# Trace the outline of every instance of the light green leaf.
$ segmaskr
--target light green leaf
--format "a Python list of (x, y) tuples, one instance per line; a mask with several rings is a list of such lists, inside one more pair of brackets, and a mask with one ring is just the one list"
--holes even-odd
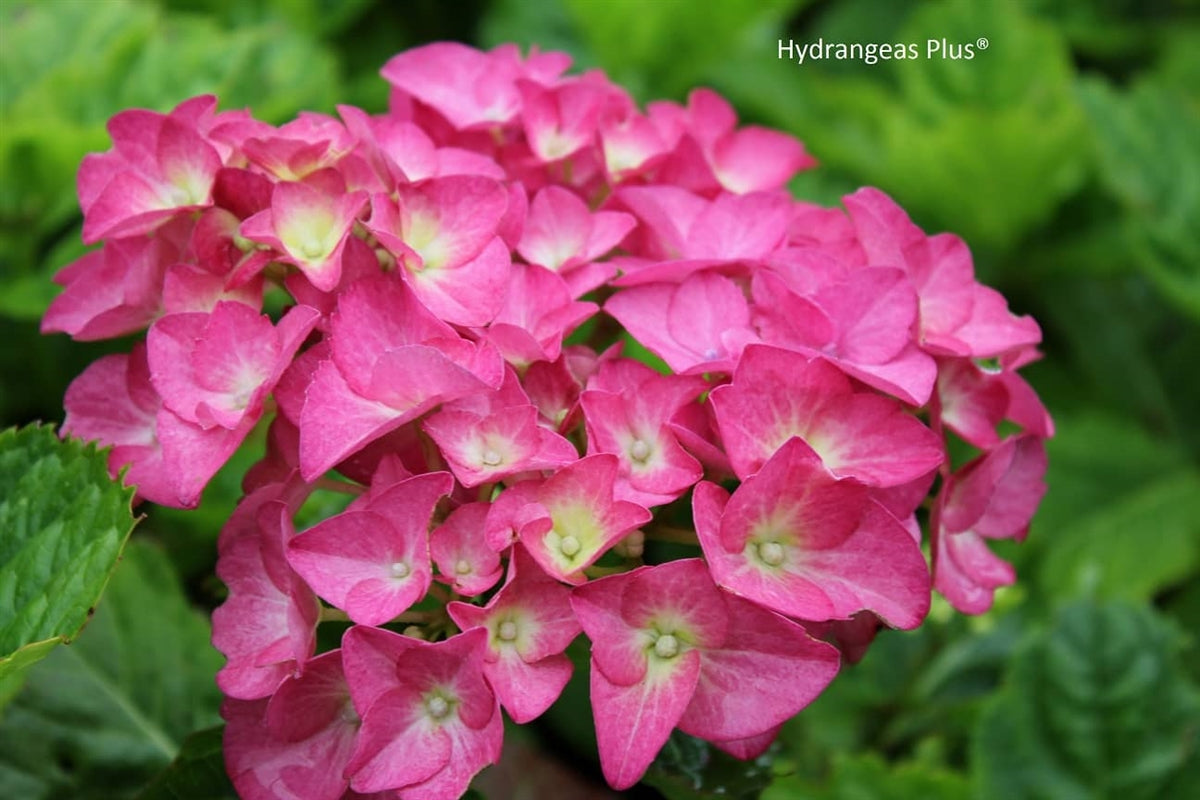
[(1186, 732), (1200, 710), (1196, 689), (1185, 682), (1177, 661), (1177, 634), (1150, 610), (1121, 604), (1073, 606), (1063, 611), (1052, 628), (1037, 634), (1013, 664), (1006, 689), (994, 697), (979, 721), (971, 748), (980, 797), (1002, 800), (1053, 798), (1057, 800), (1137, 800), (1164, 797), (1163, 790), (1184, 765), (1190, 746)]
[(61, 441), (47, 425), (0, 431), (0, 679), (49, 653), (55, 642), (72, 640), (87, 621), (113, 569), (134, 523), (130, 510), (133, 490), (124, 489), (109, 478), (104, 454), (75, 440)]
[(0, 750), (0, 796), (36, 799), (64, 797), (105, 800), (130, 797), (177, 756), (184, 739), (196, 729), (217, 724), (220, 695), (212, 679), (222, 660), (209, 644), (209, 623), (189, 607), (168, 561), (158, 549), (136, 541), (130, 544), (85, 636), (66, 647), (59, 648), (29, 672), (27, 682), (0, 719), (0, 739), (8, 744)]
[(1200, 472), (1184, 469), (1141, 488), (1121, 494), (1092, 510), (1072, 525), (1057, 531), (1046, 531), (1047, 545), (1040, 560), (1039, 579), (1043, 590), (1051, 596), (1064, 597), (1087, 595), (1147, 600), (1159, 592), (1187, 578), (1200, 564)]
[(1084, 413), (1056, 413), (1056, 436), (1047, 442), (1048, 465), (1047, 482), (1049, 489), (1035, 517), (1028, 545), (1037, 548), (1052, 547), (1063, 531), (1078, 523), (1080, 519), (1131, 492), (1138, 492), (1187, 468), (1187, 457), (1175, 442), (1154, 436), (1130, 419), (1091, 410)]
[(706, 4), (701, 14), (690, 0), (659, 0), (650, 4), (637, 0), (565, 0), (563, 4), (575, 30), (596, 58), (601, 67), (639, 99), (683, 99), (690, 90), (707, 81), (742, 52), (768, 58), (774, 57), (782, 27), (788, 16), (804, 4), (798, 0), (727, 0)]

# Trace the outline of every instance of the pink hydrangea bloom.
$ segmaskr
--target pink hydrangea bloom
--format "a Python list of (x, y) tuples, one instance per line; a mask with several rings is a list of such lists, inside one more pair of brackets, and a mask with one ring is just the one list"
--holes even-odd
[(451, 618), (464, 629), (487, 628), (488, 637), (483, 669), (501, 704), (518, 724), (527, 722), (541, 715), (558, 697), (573, 672), (571, 662), (563, 652), (581, 630), (570, 603), (570, 590), (546, 573), (519, 545), (513, 549), (508, 582), (483, 608), (456, 601), (446, 606)]
[(839, 668), (836, 649), (811, 639), (804, 628), (715, 587), (702, 560), (686, 559), (605, 578), (575, 589), (570, 600), (592, 645), (591, 693), (602, 766), (613, 788), (628, 788), (640, 778), (675, 726), (696, 736), (751, 751), (755, 745), (734, 743), (765, 735), (768, 744), (779, 725), (809, 703), (831, 681)]
[(439, 643), (429, 643), (376, 628), (357, 626), (346, 633), (343, 642), (343, 658), (353, 704), (363, 722), (347, 769), (354, 791), (365, 793), (397, 789), (413, 800), (438, 800), (460, 796), (476, 772), (499, 759), (503, 726), (498, 702), (483, 673), (485, 630), (479, 627)]
[(701, 483), (694, 494), (694, 512), (699, 539), (717, 584), (783, 614), (807, 620), (844, 619), (861, 610), (871, 610), (896, 627), (913, 628), (920, 624), (929, 608), (929, 572), (918, 544), (894, 517), (870, 497), (866, 487), (853, 479), (835, 479), (822, 465), (819, 457), (800, 439), (792, 438), (754, 475), (746, 479), (730, 497), (716, 484)]
[[(244, 442), (267, 443), (219, 540), (217, 574), (230, 593), (213, 615), (213, 643), (222, 653), (227, 768), (245, 797), (455, 799), (500, 752), (504, 709), (518, 724), (538, 717), (559, 697), (573, 670), (564, 650), (582, 632), (591, 643), (591, 696), (603, 773), (616, 789), (638, 782), (675, 727), (741, 759), (756, 758), (847, 662), (859, 660), (881, 629), (919, 626), (936, 590), (964, 613), (984, 612), (1015, 571), (989, 549), (989, 539), (1023, 540), (1043, 491), (1051, 417), (1019, 370), (1039, 356), (1040, 329), (976, 279), (968, 246), (952, 234), (927, 235), (881, 190), (861, 188), (832, 209), (794, 198), (783, 188), (814, 161), (791, 135), (739, 124), (733, 107), (710, 89), (643, 108), (599, 71), (567, 76), (567, 55), (440, 42), (398, 54), (383, 67), (391, 102), (381, 115), (348, 106), (271, 126), (243, 111), (217, 112), (214, 97), (188, 99), (169, 112), (126, 110), (111, 120), (112, 150), (85, 158), (78, 179), (84, 241), (101, 245), (55, 276), (63, 288), (41, 326), (85, 340), (137, 335), (129, 353), (99, 358), (69, 386), (63, 432), (111, 445), (108, 466), (151, 502), (193, 508), (210, 480)], [(955, 470), (947, 454), (965, 444), (978, 452)]]

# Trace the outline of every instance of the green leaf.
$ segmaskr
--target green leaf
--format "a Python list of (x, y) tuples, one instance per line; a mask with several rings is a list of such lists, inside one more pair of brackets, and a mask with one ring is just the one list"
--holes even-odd
[[(721, 74), (720, 82), (734, 102), (799, 136), (827, 170), (884, 188), (927, 230), (952, 230), (978, 249), (1004, 250), (1038, 227), (1082, 183), (1087, 163), (1085, 116), (1072, 90), (1073, 69), (1068, 49), (1058, 32), (1023, 14), (1021, 4), (992, 0), (985, 2), (920, 3), (899, 28), (881, 41), (917, 44), (918, 57), (868, 64), (826, 60), (800, 65), (774, 59), (772, 51), (755, 66)], [(794, 38), (797, 43), (879, 41), (862, 36), (861, 29), (875, 30), (878, 19), (856, 27), (831, 14), (831, 28), (819, 27)], [(927, 51), (929, 41), (942, 43), (972, 46), (972, 58), (951, 59)], [(899, 3), (878, 10), (889, 28)], [(862, 14), (873, 12), (878, 3), (854, 5)], [(977, 49), (980, 37), (988, 38), (987, 49)]]
[(762, 794), (762, 800), (793, 800), (800, 797), (809, 800), (967, 800), (971, 797), (967, 779), (960, 774), (941, 767), (915, 762), (888, 764), (879, 754), (868, 753), (852, 756), (839, 756), (834, 760), (833, 774), (824, 786), (792, 776), (781, 777)]
[(1106, 188), (1126, 208), (1127, 216), (1123, 222), (1131, 263), (1141, 267), (1158, 286), (1166, 299), (1196, 319), (1200, 319), (1200, 233), (1195, 222), (1200, 216), (1200, 155), (1194, 143), (1200, 138), (1200, 107), (1194, 97), (1163, 83), (1144, 81), (1123, 93), (1097, 81), (1082, 83), (1079, 94), (1092, 122), (1099, 149), (1100, 176)]
[(1056, 413), (1056, 436), (1047, 442), (1048, 465), (1047, 482), (1049, 489), (1035, 517), (1027, 547), (1036, 547), (1040, 556), (1042, 546), (1052, 547), (1062, 531), (1071, 527), (1088, 514), (1099, 511), (1124, 494), (1143, 490), (1187, 468), (1187, 458), (1174, 442), (1153, 436), (1131, 420), (1091, 409), (1083, 413)]
[(215, 800), (226, 798), (236, 800), (237, 795), (225, 769), (222, 747), (224, 726), (218, 726), (195, 732), (185, 739), (175, 760), (137, 795), (137, 800)]
[(1193, 728), (1200, 705), (1195, 688), (1184, 680), (1177, 659), (1177, 634), (1149, 609), (1114, 603), (1105, 605), (1076, 605), (1064, 610), (1050, 630), (1036, 633), (1023, 653), (1014, 661), (1005, 690), (995, 696), (979, 720), (972, 746), (972, 760), (980, 796), (1008, 800), (1041, 798), (1103, 800), (1135, 800), (1164, 797), (1163, 790), (1177, 776), (1190, 752), (1189, 728)]
[(1200, 565), (1200, 471), (1185, 469), (1158, 480), (1145, 487), (1118, 495), (1065, 528), (1046, 534), (1051, 537), (1040, 561), (1039, 579), (1043, 590), (1052, 596), (1067, 597), (1083, 594), (1131, 599), (1149, 599), (1162, 590), (1183, 581)]
[(0, 431), (0, 679), (48, 654), (54, 643), (73, 639), (88, 620), (134, 524), (130, 509), (133, 492), (113, 482), (108, 475), (105, 455), (75, 440), (61, 441), (47, 425)]
[(136, 540), (131, 542), (84, 637), (56, 651), (29, 671), (27, 682), (0, 719), (0, 740), (9, 743), (0, 750), (0, 796), (30, 798), (72, 797), (81, 800), (117, 800), (132, 796), (178, 755), (183, 741), (192, 731), (218, 723), (219, 693), (212, 679), (222, 660), (209, 645), (209, 623), (189, 607), (168, 560), (158, 549)]
[(773, 760), (770, 750), (758, 758), (748, 761), (739, 760), (717, 749), (705, 741), (688, 735), (675, 729), (642, 780), (657, 788), (670, 800), (690, 800), (694, 798), (729, 798), (733, 800), (757, 798), (772, 779), (771, 764)]

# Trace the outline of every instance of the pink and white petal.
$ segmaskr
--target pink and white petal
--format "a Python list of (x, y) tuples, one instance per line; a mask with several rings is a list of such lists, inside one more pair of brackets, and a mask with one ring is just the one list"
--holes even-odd
[(653, 644), (647, 637), (631, 628), (621, 615), (622, 596), (630, 584), (629, 573), (588, 582), (574, 589), (571, 596), (571, 606), (584, 632), (592, 642), (592, 672), (603, 671), (607, 681), (623, 686), (633, 685), (646, 679), (648, 667), (647, 648)]
[[(862, 524), (854, 534), (839, 547), (805, 553), (797, 574), (819, 586), (834, 606), (833, 618), (846, 618), (861, 610), (872, 610), (891, 626), (906, 630), (917, 627), (928, 612), (930, 600), (930, 577), (924, 556), (905, 527), (874, 501), (869, 502)], [(796, 615), (806, 619), (820, 619), (805, 615)]]
[(618, 790), (628, 789), (641, 778), (662, 747), (685, 710), (694, 692), (700, 673), (700, 652), (689, 650), (647, 672), (645, 679), (626, 686), (611, 683), (593, 661), (590, 682), (590, 693), (602, 770), (609, 785)]
[(890, 487), (905, 484), (936, 469), (944, 459), (943, 447), (938, 437), (916, 418), (904, 412), (896, 402), (873, 394), (856, 394), (845, 398), (837, 410), (832, 409), (815, 422), (814, 428), (806, 440), (820, 455), (828, 468), (840, 477), (852, 477), (872, 486)]
[(378, 792), (406, 787), (427, 780), (441, 772), (450, 762), (453, 752), (452, 738), (447, 726), (432, 724), (423, 717), (421, 694), (412, 687), (402, 686), (385, 692), (373, 702), (360, 727), (352, 757), (346, 767), (352, 790), (362, 793)]
[(746, 126), (717, 140), (711, 154), (711, 162), (714, 173), (723, 186), (730, 191), (737, 193), (780, 189), (797, 171), (815, 166), (816, 162), (805, 150), (802, 144), (792, 136), (756, 126)]
[(634, 630), (669, 627), (677, 637), (685, 637), (689, 645), (705, 649), (719, 647), (725, 642), (730, 630), (727, 609), (722, 593), (714, 584), (707, 568), (700, 558), (678, 560), (628, 573), (628, 587), (621, 596), (620, 614), (625, 623)]
[(502, 717), (497, 707), (486, 727), (481, 730), (475, 730), (462, 726), (450, 725), (445, 729), (451, 738), (451, 756), (444, 768), (432, 777), (422, 782), (403, 787), (402, 796), (408, 800), (442, 800), (463, 795), (476, 774), (485, 767), (500, 760), (504, 727)]
[(537, 193), (531, 202), (523, 234), (516, 250), (527, 262), (556, 272), (566, 263), (586, 254), (586, 246), (593, 227), (592, 216), (583, 200), (570, 190), (557, 186), (548, 186)]
[(352, 620), (363, 625), (380, 625), (401, 613), (423, 597), (432, 580), (426, 535), (428, 521), (438, 498), (451, 490), (451, 479), (446, 473), (432, 473), (413, 477), (368, 498), (367, 511), (348, 511), (328, 519), (291, 540), (288, 545), (288, 560), (317, 592), (345, 611)]
[(502, 574), (499, 554), (487, 545), (484, 530), (490, 503), (477, 502), (463, 505), (455, 509), (430, 535), (430, 550), (432, 558), (440, 573), (439, 579), (451, 583), (459, 594), (470, 596), (479, 594), (494, 586)]
[(397, 189), (400, 227), (397, 231), (407, 245), (419, 255), (427, 268), (455, 267), (476, 258), (496, 235), (498, 227), (508, 208), (509, 196), (502, 184), (490, 178), (464, 175), (435, 178), (417, 185), (402, 185)]
[(508, 287), (511, 262), (507, 248), (499, 237), (495, 237), (473, 259), (452, 266), (438, 267), (427, 266), (420, 270), (405, 270), (405, 277), (419, 299), (434, 315), (448, 323), (465, 326), (483, 326), (492, 320), (503, 304)]

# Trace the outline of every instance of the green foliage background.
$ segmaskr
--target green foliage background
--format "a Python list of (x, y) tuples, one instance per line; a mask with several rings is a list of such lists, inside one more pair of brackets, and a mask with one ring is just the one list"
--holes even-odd
[[(708, 84), (728, 96), (744, 118), (799, 135), (823, 166), (795, 180), (797, 194), (829, 203), (863, 183), (887, 190), (928, 231), (953, 230), (973, 245), (978, 273), (1044, 326), (1046, 358), (1026, 372), (1056, 417), (1047, 496), (1027, 543), (1008, 552), (1021, 576), (986, 616), (964, 619), (939, 602), (921, 631), (883, 634), (861, 664), (846, 669), (829, 691), (785, 728), (778, 745), (761, 764), (731, 763), (685, 737), (674, 738), (638, 792), (647, 797), (886, 798), (1168, 798), (1200, 796), (1200, 647), (1200, 100), (1200, 5), (1194, 0), (1001, 0), (921, 3), (902, 0), (499, 0), (372, 2), (367, 0), (0, 0), (0, 426), (59, 420), (65, 385), (93, 359), (129, 343), (83, 344), (37, 334), (38, 319), (55, 291), (50, 277), (82, 251), (73, 175), (84, 153), (109, 147), (103, 123), (123, 107), (170, 108), (189, 95), (215, 91), (225, 108), (250, 106), (259, 118), (282, 123), (302, 109), (332, 112), (336, 102), (383, 110), (388, 89), (376, 71), (392, 53), (428, 41), (453, 38), (487, 47), (505, 41), (569, 50), (579, 68), (602, 67), (640, 99), (684, 99), (689, 88)], [(228, 797), (220, 768), (213, 670), (220, 660), (207, 644), (207, 612), (223, 592), (212, 576), (216, 534), (232, 506), (250, 451), (220, 474), (197, 513), (147, 510), (93, 620), (79, 640), (0, 686), (0, 736), (21, 745), (0, 749), (0, 797)], [(953, 43), (989, 39), (972, 61), (794, 62), (778, 58), (779, 41), (920, 42), (944, 37)], [(522, 735), (523, 744), (587, 777), (596, 776), (582, 686), (573, 685), (543, 724)]]

